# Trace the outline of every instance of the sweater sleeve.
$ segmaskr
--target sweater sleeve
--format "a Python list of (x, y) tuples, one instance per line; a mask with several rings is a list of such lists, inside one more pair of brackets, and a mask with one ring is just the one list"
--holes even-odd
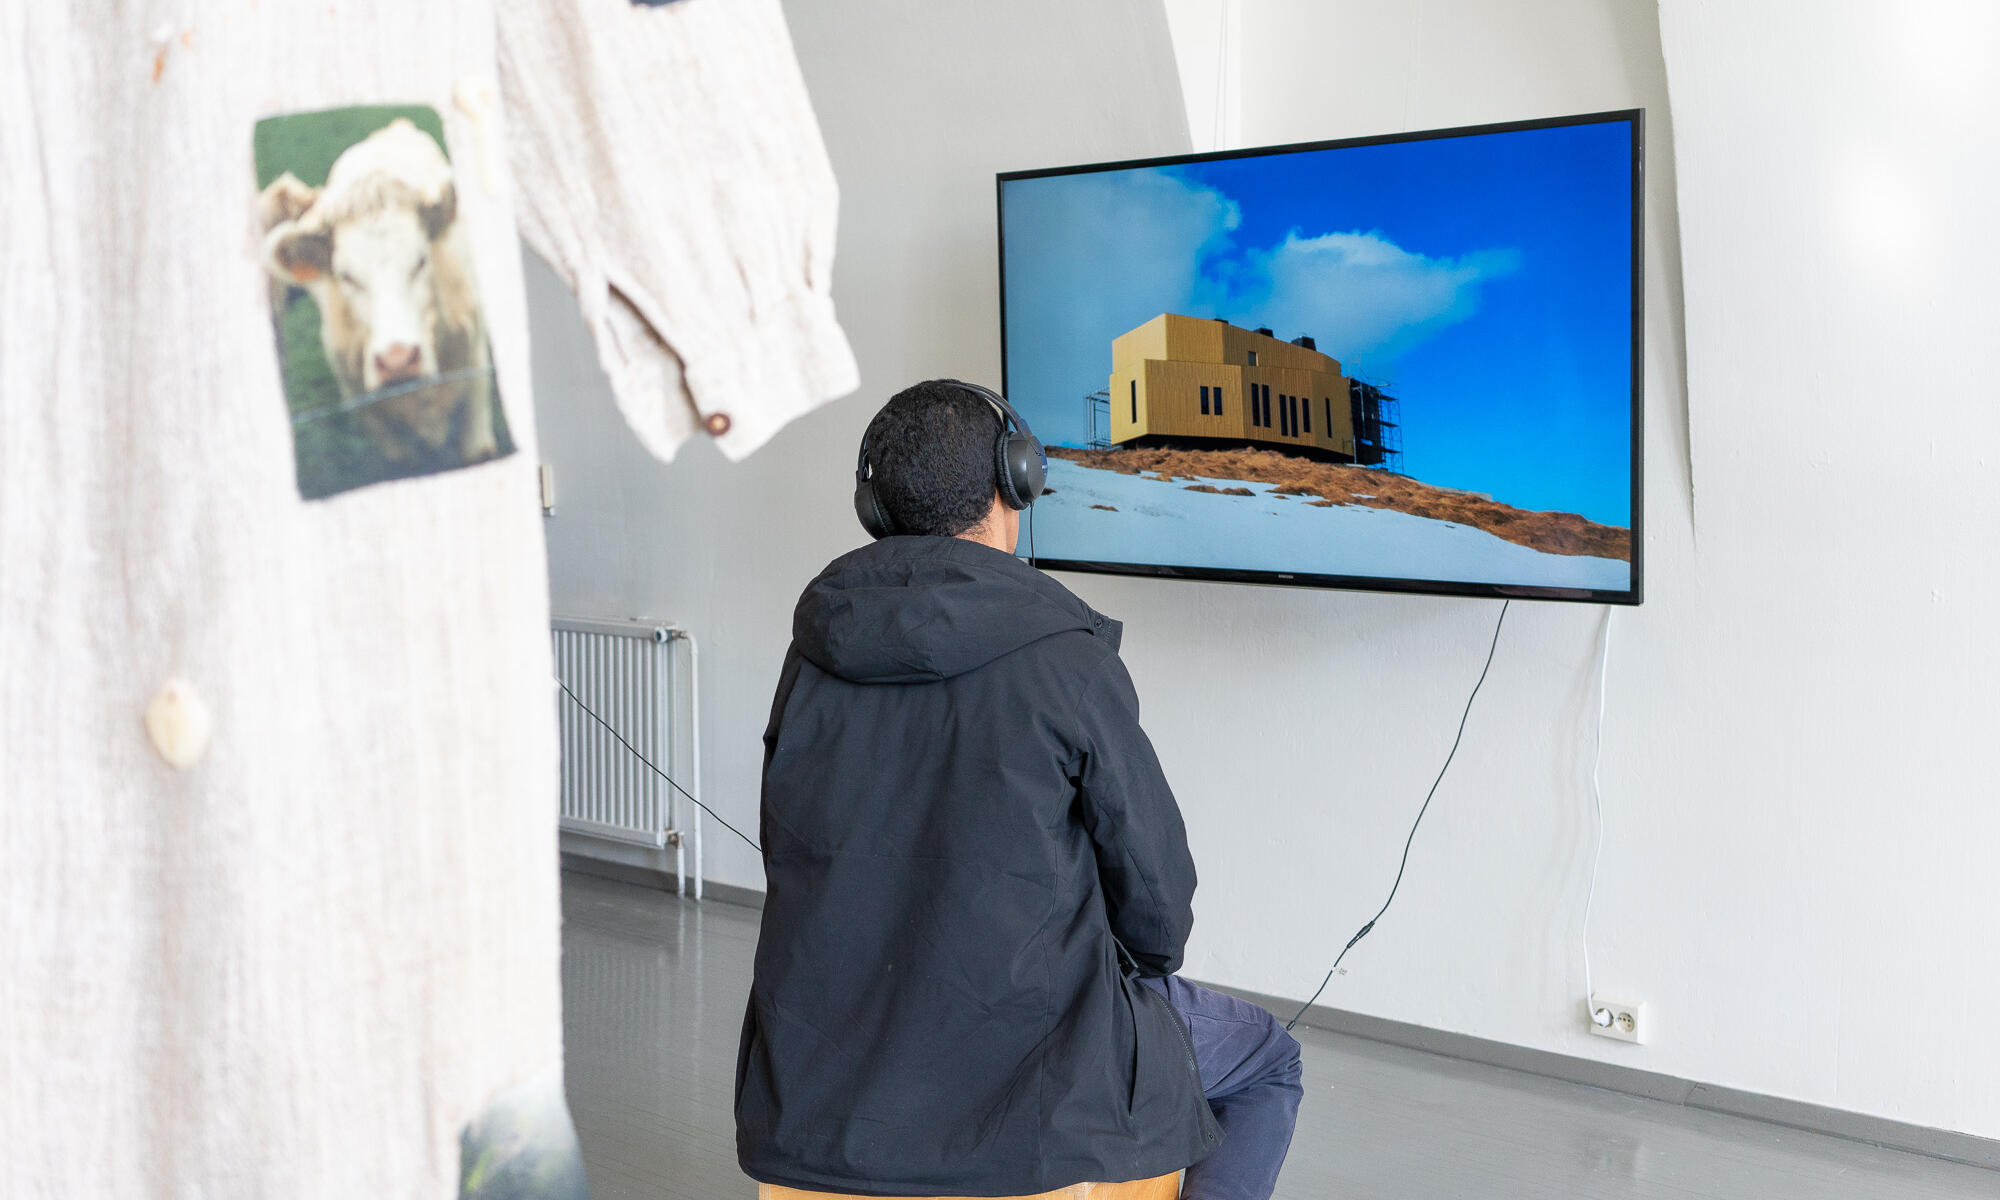
[(731, 460), (747, 456), (793, 419), (857, 386), (856, 363), (834, 315), (830, 292), (837, 188), (778, 0), (690, 0), (648, 5), (627, 0), (501, 0), (497, 7), (499, 75), (522, 235), (574, 291), (621, 410), (644, 445), (666, 460), (694, 433), (706, 433)]
[(1111, 931), (1143, 975), (1169, 975), (1179, 969), (1193, 921), (1192, 906), (1196, 874), (1179, 809), (1149, 740), (1140, 726), (1137, 693), (1122, 662), (1113, 654), (1080, 696), (1077, 715), (1084, 753), (1079, 781), (1081, 817), (1093, 840)]

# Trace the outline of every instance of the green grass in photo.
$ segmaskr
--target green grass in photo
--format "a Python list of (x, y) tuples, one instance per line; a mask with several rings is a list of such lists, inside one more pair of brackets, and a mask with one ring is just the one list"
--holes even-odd
[[(286, 400), (293, 424), (298, 485), (303, 499), (318, 499), (368, 484), (432, 470), (390, 463), (364, 433), (354, 413), (335, 412), (341, 402), (339, 386), (323, 351), (318, 307), (303, 289), (273, 289), (281, 310), (273, 315)], [(433, 138), (448, 157), (440, 115), (430, 106), (379, 105), (279, 116), (259, 121), (253, 132), (254, 168), (259, 192), (287, 171), (312, 188), (323, 186), (334, 162), (345, 150), (402, 117)], [(497, 457), (509, 456), (515, 449), (496, 384), (493, 395)]]
[(259, 191), (287, 171), (313, 188), (323, 185), (334, 161), (348, 148), (399, 118), (405, 118), (436, 140), (449, 159), (440, 115), (430, 106), (379, 105), (279, 116), (258, 121), (253, 134), (253, 151)]

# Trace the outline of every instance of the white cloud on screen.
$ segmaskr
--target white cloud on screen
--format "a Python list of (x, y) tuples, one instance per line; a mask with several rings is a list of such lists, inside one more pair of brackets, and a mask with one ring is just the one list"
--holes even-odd
[(1389, 368), (1401, 353), (1478, 311), (1481, 284), (1519, 270), (1521, 255), (1512, 249), (1484, 250), (1454, 258), (1429, 256), (1406, 250), (1376, 231), (1354, 231), (1307, 237), (1294, 230), (1279, 245), (1247, 255), (1241, 324), (1272, 327), (1282, 338), (1311, 333), (1322, 351), (1378, 372)]
[(1243, 210), (1225, 193), (1160, 171), (1048, 177), (1009, 185), (1006, 201), (1008, 328), (1011, 397), (1050, 442), (1079, 442), (1086, 432), (1082, 394), (1106, 386), (1111, 338), (1163, 312), (1222, 317), (1244, 327), (1270, 326), (1281, 339), (1311, 333), (1322, 351), (1376, 375), (1390, 372), (1398, 355), (1478, 310), (1480, 285), (1518, 270), (1521, 255), (1512, 249), (1482, 250), (1458, 257), (1433, 257), (1401, 247), (1378, 231), (1329, 232), (1309, 237), (1296, 229), (1268, 249), (1236, 245)]

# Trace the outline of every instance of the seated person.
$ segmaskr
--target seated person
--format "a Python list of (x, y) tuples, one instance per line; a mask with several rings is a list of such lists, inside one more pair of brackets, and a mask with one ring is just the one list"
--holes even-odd
[(1190, 931), (1196, 879), (1180, 812), (1138, 718), (1136, 691), (1117, 654), (1122, 627), (1013, 555), (1022, 509), (1042, 490), (1042, 449), (997, 395), (953, 381), (931, 381), (896, 394), (867, 427), (858, 474), (857, 509), (879, 540), (833, 561), (803, 592), (766, 732), (761, 827), (768, 891), (739, 1054), (736, 1098), (739, 1162), (753, 1179), (807, 1190), (917, 1195), (1022, 1195), (1084, 1182), (1146, 1179), (1189, 1167), (1182, 1196), (1195, 1200), (1266, 1200), (1272, 1194), (1301, 1099), (1299, 1045), (1261, 1008), (1174, 977)]

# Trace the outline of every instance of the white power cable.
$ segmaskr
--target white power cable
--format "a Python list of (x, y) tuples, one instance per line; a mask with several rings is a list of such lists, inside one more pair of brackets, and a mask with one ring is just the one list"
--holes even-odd
[(1606, 605), (1601, 629), (1598, 671), (1598, 711), (1591, 779), (1592, 795), (1596, 821), (1596, 845), (1592, 856), (1590, 874), (1582, 925), (1582, 954), (1585, 977), (1585, 993), (1586, 1007), (1595, 1022), (1600, 1014), (1595, 1005), (1588, 942), (1588, 930), (1602, 849), (1604, 828), (1599, 770), (1601, 763), (1604, 719), (1606, 704), (1606, 675), (1613, 609)]

